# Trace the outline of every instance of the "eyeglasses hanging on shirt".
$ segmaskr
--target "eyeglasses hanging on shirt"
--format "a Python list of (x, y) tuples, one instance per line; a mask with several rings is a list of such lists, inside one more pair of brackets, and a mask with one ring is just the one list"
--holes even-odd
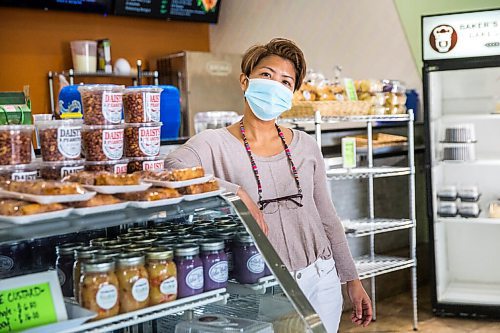
[(240, 129), (243, 141), (249, 157), (254, 175), (257, 183), (259, 199), (257, 203), (261, 211), (266, 214), (272, 214), (279, 210), (279, 205), (283, 205), (288, 209), (296, 209), (303, 206), (302, 202), (303, 196), (300, 184), (297, 170), (292, 159), (290, 149), (286, 143), (284, 135), (279, 126), (275, 124), (279, 136), (282, 142), (291, 170), (293, 177), (294, 177), (298, 192), (297, 194), (280, 197), (272, 199), (263, 199), (262, 194), (262, 186), (258, 169), (252, 154), (250, 146), (246, 137), (243, 119), (240, 119)]

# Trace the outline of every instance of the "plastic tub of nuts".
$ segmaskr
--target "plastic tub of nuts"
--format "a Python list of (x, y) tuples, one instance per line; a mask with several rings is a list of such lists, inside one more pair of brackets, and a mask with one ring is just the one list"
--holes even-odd
[(129, 159), (119, 159), (121, 160), (103, 161), (86, 161), (85, 166), (85, 171), (94, 171), (98, 172), (101, 171), (105, 171), (110, 172), (116, 174), (126, 174), (128, 165)]
[(81, 128), (83, 123), (81, 119), (68, 120), (63, 120), (41, 121), (36, 124), (38, 131), (40, 143), (42, 159), (45, 161), (52, 161), (73, 160), (81, 158)]
[(86, 125), (94, 125), (119, 124), (122, 119), (122, 108), (123, 104), (122, 97), (124, 86), (116, 85), (104, 85), (99, 84), (95, 85), (84, 85), (77, 87), (81, 95), (84, 121)]
[(0, 181), (12, 180), (16, 181), (20, 181), (35, 180), (38, 175), (38, 170), (39, 164), (36, 162), (29, 164), (7, 165), (0, 166)]
[(60, 180), (70, 174), (79, 172), (84, 170), (84, 165), (85, 161), (82, 159), (78, 160), (59, 161), (47, 162), (42, 162), (40, 168), (40, 174), (42, 179), (49, 180)]
[(126, 124), (125, 133), (125, 155), (128, 157), (140, 157), (155, 156), (159, 155), (160, 145), (160, 140), (161, 122), (157, 122), (153, 123), (136, 123)]
[(82, 128), (82, 136), (83, 146), (85, 153), (86, 160), (91, 161), (100, 161), (117, 160), (121, 159), (123, 155), (124, 133), (124, 125), (84, 125)]
[(124, 90), (123, 95), (124, 117), (126, 123), (135, 123), (160, 122), (160, 98), (163, 88), (153, 87), (132, 87)]
[(31, 163), (32, 157), (32, 137), (34, 126), (30, 125), (2, 125), (0, 128), (0, 165), (21, 164), (27, 164)]
[(132, 173), (138, 171), (159, 171), (164, 170), (164, 164), (165, 156), (155, 156), (153, 157), (133, 157), (129, 158), (128, 169), (128, 173)]

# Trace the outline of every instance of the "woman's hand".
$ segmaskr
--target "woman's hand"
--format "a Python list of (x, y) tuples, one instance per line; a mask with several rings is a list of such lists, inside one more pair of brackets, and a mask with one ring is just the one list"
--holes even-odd
[(246, 192), (245, 190), (244, 190), (240, 187), (237, 192), (237, 194), (246, 206), (248, 209), (250, 213), (262, 230), (267, 237), (269, 229), (268, 228), (267, 224), (264, 219), (263, 213), (262, 212), (258, 207), (257, 205)]
[(364, 327), (368, 326), (372, 319), (372, 306), (371, 301), (369, 297), (363, 287), (359, 279), (347, 282), (347, 289), (352, 305), (353, 310), (352, 311), (351, 320), (355, 325)]

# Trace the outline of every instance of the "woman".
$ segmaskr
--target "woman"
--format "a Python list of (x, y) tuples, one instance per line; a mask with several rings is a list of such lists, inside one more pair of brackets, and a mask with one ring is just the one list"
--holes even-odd
[(293, 92), (300, 87), (306, 71), (305, 60), (301, 50), (291, 41), (284, 39), (273, 39), (268, 44), (253, 46), (244, 54), (241, 66), (240, 84), (245, 96), (245, 104), (241, 121), (226, 128), (205, 131), (196, 135), (180, 148), (167, 157), (167, 167), (188, 167), (202, 165), (208, 173), (212, 173), (219, 179), (221, 186), (239, 196), (264, 232), (310, 302), (320, 316), (328, 332), (337, 332), (342, 308), (341, 282), (347, 284), (347, 290), (353, 306), (352, 322), (358, 325), (368, 326), (372, 315), (371, 302), (360, 282), (345, 238), (344, 231), (330, 198), (327, 185), (326, 172), (321, 152), (313, 138), (304, 132), (279, 127), (274, 121), (281, 113), (291, 108)]

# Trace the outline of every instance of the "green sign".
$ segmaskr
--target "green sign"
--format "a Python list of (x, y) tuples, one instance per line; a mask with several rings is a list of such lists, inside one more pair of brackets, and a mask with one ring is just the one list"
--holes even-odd
[(353, 79), (345, 78), (344, 81), (345, 90), (349, 101), (357, 101), (358, 99)]
[(0, 291), (0, 332), (11, 332), (52, 323), (57, 322), (57, 316), (50, 288), (50, 283), (46, 283), (36, 284), (13, 289), (4, 290)]

